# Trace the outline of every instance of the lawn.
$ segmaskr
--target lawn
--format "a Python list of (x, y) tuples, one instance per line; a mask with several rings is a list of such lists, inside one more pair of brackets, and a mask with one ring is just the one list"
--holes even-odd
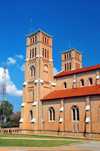
[(79, 143), (79, 141), (60, 141), (46, 140), (25, 140), (11, 139), (0, 139), (0, 146), (7, 146), (5, 147), (10, 146), (19, 147), (17, 146), (24, 147), (51, 147), (63, 145), (67, 145), (75, 143)]
[(85, 140), (89, 140), (85, 138), (81, 138), (67, 137), (63, 137), (55, 136), (51, 136), (37, 135), (31, 135), (17, 134), (0, 134), (0, 137), (17, 137), (30, 138), (46, 138), (50, 139), (48, 138), (53, 139), (74, 139)]

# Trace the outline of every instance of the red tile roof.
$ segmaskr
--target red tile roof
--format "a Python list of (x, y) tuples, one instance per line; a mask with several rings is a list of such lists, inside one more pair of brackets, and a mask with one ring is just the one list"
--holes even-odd
[(87, 67), (74, 70), (67, 71), (63, 71), (55, 75), (54, 78), (56, 78), (69, 75), (79, 73), (90, 71), (98, 69), (100, 69), (100, 64), (96, 65)]
[(49, 100), (59, 99), (66, 98), (70, 98), (84, 96), (99, 95), (100, 95), (100, 85), (96, 85), (92, 86), (88, 86), (86, 87), (75, 88), (63, 90), (58, 90), (54, 91), (51, 93), (45, 96), (44, 99), (43, 99), (40, 101)]

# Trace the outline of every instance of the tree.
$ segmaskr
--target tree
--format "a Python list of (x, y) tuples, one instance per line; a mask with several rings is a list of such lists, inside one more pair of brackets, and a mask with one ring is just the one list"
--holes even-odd
[(12, 128), (13, 127), (18, 127), (19, 125), (19, 121), (21, 116), (21, 112), (16, 112), (18, 113), (13, 113), (10, 117), (10, 122), (9, 122)]
[(1, 101), (0, 108), (0, 124), (3, 124), (5, 118), (6, 120), (7, 123), (10, 119), (10, 116), (13, 112), (13, 105), (11, 104), (7, 101)]

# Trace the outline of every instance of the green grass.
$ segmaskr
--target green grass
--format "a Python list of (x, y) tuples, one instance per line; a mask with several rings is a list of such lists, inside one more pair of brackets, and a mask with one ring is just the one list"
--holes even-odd
[(79, 143), (79, 141), (75, 142), (77, 141), (59, 141), (45, 140), (19, 140), (15, 139), (17, 140), (11, 139), (0, 139), (0, 146), (7, 146), (5, 147), (10, 146), (15, 146), (13, 147), (17, 146), (18, 148), (18, 146), (23, 147), (52, 147), (56, 146), (65, 145), (76, 143)]
[(95, 139), (83, 138), (79, 138), (75, 137), (77, 138), (73, 137), (64, 137), (56, 136), (52, 136), (38, 135), (32, 135), (18, 134), (9, 134), (5, 133), (7, 134), (0, 134), (0, 137), (15, 137), (28, 138), (46, 138), (50, 139), (48, 138), (53, 139), (67, 139), (80, 140), (88, 140), (95, 141), (93, 140), (97, 141), (100, 141), (99, 139)]
[(50, 139), (48, 138), (53, 139), (73, 139), (86, 140), (90, 140), (85, 138), (80, 138), (66, 137), (53, 136), (49, 136), (37, 135), (31, 135), (17, 134), (0, 134), (0, 137), (18, 137), (31, 138), (46, 138)]

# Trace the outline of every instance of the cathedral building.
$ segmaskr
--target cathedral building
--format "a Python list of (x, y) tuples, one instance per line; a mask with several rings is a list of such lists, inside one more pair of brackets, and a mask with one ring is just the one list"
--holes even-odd
[(27, 36), (26, 52), (25, 69), (25, 81), (23, 84), (23, 99), (21, 107), (20, 131), (20, 133), (35, 134), (48, 134), (59, 135), (57, 134), (68, 136), (75, 136), (100, 137), (100, 65), (96, 65), (82, 68), (82, 53), (81, 53), (75, 49), (72, 49), (67, 51), (61, 52), (62, 71), (53, 76), (53, 71), (52, 48), (52, 36), (51, 36), (40, 30), (39, 30)]

